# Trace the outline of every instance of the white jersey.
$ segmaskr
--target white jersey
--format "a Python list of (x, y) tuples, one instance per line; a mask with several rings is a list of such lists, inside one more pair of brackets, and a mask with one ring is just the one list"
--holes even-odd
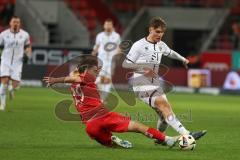
[(119, 34), (114, 31), (112, 33), (108, 35), (106, 32), (101, 32), (97, 35), (96, 40), (96, 41), (95, 45), (99, 45), (98, 54), (98, 58), (105, 62), (109, 62), (109, 64), (112, 60), (112, 57), (118, 52), (116, 52), (119, 45), (121, 41), (120, 36)]
[[(156, 74), (158, 75), (159, 65), (161, 64), (162, 56), (164, 55), (174, 59), (180, 60), (181, 61), (185, 61), (185, 58), (180, 55), (176, 52), (172, 50), (162, 41), (155, 43), (150, 42), (145, 38), (143, 38), (133, 44), (127, 56), (126, 55), (126, 60), (130, 63), (138, 64), (147, 65), (147, 67), (153, 69)], [(168, 89), (164, 87), (164, 81), (159, 77), (153, 78), (147, 77), (143, 75), (144, 71), (140, 69), (135, 71), (134, 74), (133, 79), (131, 79), (131, 84), (132, 82), (134, 92), (138, 95), (138, 97), (146, 103), (155, 108), (154, 104), (155, 100), (158, 96), (161, 96), (167, 100), (165, 93)]]
[(23, 58), (24, 54), (25, 46), (30, 45), (30, 41), (29, 34), (25, 31), (21, 29), (16, 33), (12, 33), (9, 28), (0, 34), (0, 45), (3, 45), (4, 48), (3, 49), (1, 57), (1, 77), (8, 76), (12, 79), (18, 81), (22, 80), (21, 79), (21, 75), (23, 63)]
[[(149, 64), (149, 66), (148, 67), (153, 69), (157, 74), (158, 72), (159, 66), (161, 62), (162, 56), (163, 55), (167, 56), (171, 53), (171, 49), (162, 41), (161, 41), (157, 43), (148, 42), (146, 38), (142, 38), (133, 44), (127, 56), (127, 60), (133, 63), (140, 64)], [(137, 72), (138, 73), (142, 71)]]
[[(158, 73), (159, 66), (161, 62), (161, 60), (163, 55), (167, 56), (171, 53), (171, 49), (163, 42), (161, 41), (157, 43), (148, 42), (146, 38), (142, 38), (133, 44), (126, 58), (130, 63), (141, 64), (145, 64), (150, 68), (154, 70), (157, 75)], [(134, 74), (133, 78), (131, 81), (133, 88), (134, 91), (138, 96), (141, 100), (153, 107), (155, 107), (154, 105), (155, 99), (159, 96), (161, 96), (167, 100), (166, 96), (164, 93), (164, 91), (160, 85), (161, 81), (159, 78), (151, 78), (143, 76), (143, 72), (142, 70), (138, 70), (134, 72)]]
[(25, 31), (21, 29), (17, 33), (13, 33), (9, 30), (11, 29), (8, 29), (0, 33), (0, 45), (2, 45), (4, 46), (1, 57), (1, 63), (9, 64), (10, 65), (15, 62), (22, 62), (22, 60), (24, 53), (24, 48), (25, 46), (30, 44), (30, 41), (29, 34)]

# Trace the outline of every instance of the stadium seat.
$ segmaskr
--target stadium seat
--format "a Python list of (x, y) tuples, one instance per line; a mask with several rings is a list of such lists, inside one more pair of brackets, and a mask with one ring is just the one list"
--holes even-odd
[(79, 7), (80, 9), (84, 9), (88, 8), (88, 6), (87, 1), (83, 0), (80, 0), (79, 3)]
[(97, 25), (97, 22), (95, 18), (90, 18), (92, 19), (87, 19), (87, 26), (90, 31), (95, 30)]
[(150, 6), (158, 6), (162, 5), (162, 4), (161, 0), (144, 0), (143, 3), (143, 5)]

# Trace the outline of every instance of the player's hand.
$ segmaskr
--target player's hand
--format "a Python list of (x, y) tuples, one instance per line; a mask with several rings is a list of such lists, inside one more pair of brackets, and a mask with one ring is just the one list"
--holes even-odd
[(54, 78), (52, 77), (44, 77), (43, 80), (47, 85), (47, 87), (48, 87), (54, 84)]
[(188, 69), (189, 60), (185, 59), (185, 61), (183, 61), (183, 64), (186, 69)]
[(144, 67), (143, 70), (144, 70), (144, 74), (146, 77), (155, 78), (157, 77), (157, 75), (154, 71), (153, 69), (146, 67)]
[(28, 62), (29, 58), (26, 54), (24, 54), (23, 59), (22, 59), (24, 64), (26, 64)]
[(93, 50), (91, 53), (91, 55), (96, 56), (99, 54), (97, 52)]

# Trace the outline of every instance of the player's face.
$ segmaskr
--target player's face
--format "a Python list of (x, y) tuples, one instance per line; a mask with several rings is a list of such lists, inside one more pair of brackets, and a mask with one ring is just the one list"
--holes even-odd
[(104, 30), (107, 32), (112, 32), (113, 28), (113, 23), (111, 22), (106, 21), (104, 24)]
[(152, 39), (154, 42), (158, 42), (161, 41), (162, 38), (164, 34), (165, 30), (161, 27), (156, 28), (150, 27), (149, 31), (150, 33), (150, 35)]
[(15, 31), (15, 32), (19, 30), (20, 28), (21, 23), (19, 18), (12, 18), (10, 22), (10, 28)]
[(97, 77), (101, 69), (101, 67), (94, 66), (90, 68), (87, 70), (88, 73), (95, 77)]

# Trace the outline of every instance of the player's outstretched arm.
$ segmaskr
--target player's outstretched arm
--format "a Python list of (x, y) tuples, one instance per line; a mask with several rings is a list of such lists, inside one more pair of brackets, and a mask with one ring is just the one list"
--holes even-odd
[(175, 59), (181, 61), (182, 61), (183, 64), (185, 68), (188, 68), (188, 66), (187, 66), (189, 62), (189, 60), (188, 60), (182, 56), (178, 53), (173, 50), (170, 50), (170, 52), (167, 56), (173, 59)]
[(66, 76), (68, 77), (61, 77), (57, 78), (51, 77), (44, 77), (43, 80), (46, 84), (47, 82), (47, 86), (54, 85), (52, 84), (59, 83), (68, 83), (81, 82), (81, 81), (80, 77), (70, 76)]

